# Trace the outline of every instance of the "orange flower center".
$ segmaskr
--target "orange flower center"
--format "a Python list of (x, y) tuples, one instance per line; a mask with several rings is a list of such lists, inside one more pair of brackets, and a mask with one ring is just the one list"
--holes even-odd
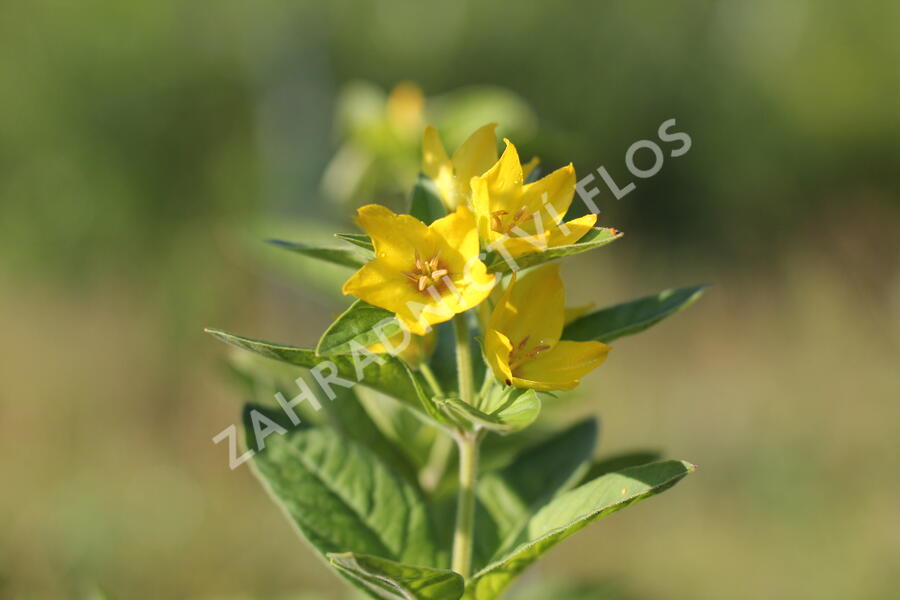
[(525, 214), (525, 207), (522, 207), (510, 217), (509, 211), (501, 210), (491, 212), (491, 227), (494, 232), (502, 234), (508, 234), (514, 228), (534, 218), (534, 214), (528, 215)]
[(516, 345), (514, 345), (509, 357), (509, 366), (514, 375), (517, 375), (517, 369), (523, 364), (528, 361), (536, 358), (542, 353), (552, 348), (547, 344), (538, 344), (528, 349), (528, 343), (530, 336), (526, 336)]
[(449, 271), (441, 260), (437, 252), (432, 258), (425, 260), (421, 258), (418, 252), (415, 253), (415, 264), (413, 270), (403, 273), (411, 282), (414, 287), (422, 294), (428, 293), (428, 288), (433, 287), (440, 291), (447, 287), (447, 280), (449, 276)]

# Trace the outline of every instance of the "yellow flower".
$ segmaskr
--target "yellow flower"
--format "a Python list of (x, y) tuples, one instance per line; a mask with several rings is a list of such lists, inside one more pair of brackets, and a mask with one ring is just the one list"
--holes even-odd
[(596, 215), (590, 214), (562, 224), (563, 218), (570, 206), (575, 192), (575, 172), (571, 163), (532, 183), (523, 184), (527, 176), (523, 171), (516, 148), (510, 141), (505, 139), (506, 149), (498, 162), (482, 175), (471, 179), (471, 203), (475, 213), (482, 245), (488, 249), (498, 251), (505, 257), (512, 257), (553, 247), (574, 243), (586, 234), (596, 222)]
[[(423, 154), (422, 169), (425, 174), (434, 181), (445, 207), (449, 210), (468, 202), (471, 194), (470, 182), (472, 178), (483, 174), (497, 162), (498, 158), (495, 130), (496, 124), (492, 123), (483, 126), (474, 132), (457, 150), (450, 159), (434, 126), (426, 127), (423, 138)], [(536, 157), (524, 166), (525, 177), (536, 167), (539, 161)]]
[(479, 259), (479, 243), (472, 213), (464, 206), (427, 226), (410, 215), (396, 214), (381, 205), (369, 205), (359, 208), (357, 222), (374, 243), (375, 259), (365, 265), (344, 283), (343, 292), (395, 313), (399, 321), (416, 335), (425, 335), (431, 325), (449, 320), (455, 315), (475, 306), (487, 297), (494, 285), (494, 276), (487, 273), (486, 266)]
[(569, 390), (578, 385), (580, 378), (604, 362), (611, 347), (597, 341), (579, 342), (560, 340), (565, 318), (565, 294), (557, 264), (551, 264), (532, 271), (517, 282), (515, 272), (512, 280), (495, 307), (488, 322), (485, 335), (484, 348), (487, 361), (496, 377), (508, 385), (545, 391), (552, 390)]

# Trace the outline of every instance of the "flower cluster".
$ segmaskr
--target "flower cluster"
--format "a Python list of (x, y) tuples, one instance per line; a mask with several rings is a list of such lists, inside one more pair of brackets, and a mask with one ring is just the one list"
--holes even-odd
[[(353, 271), (342, 291), (357, 298), (324, 332), (313, 349), (209, 330), (219, 339), (260, 356), (308, 370), (308, 376), (293, 380), (300, 392), (289, 399), (284, 385), (270, 383), (271, 373), (238, 370), (252, 395), (270, 387), (277, 405), (249, 403), (243, 411), (247, 451), (237, 457), (236, 425), (213, 437), (215, 444), (227, 440), (232, 468), (247, 460), (299, 531), (339, 574), (372, 598), (398, 600), (497, 600), (520, 574), (552, 546), (596, 520), (666, 490), (696, 468), (690, 463), (672, 460), (651, 462), (645, 453), (623, 456), (614, 467), (593, 460), (598, 425), (592, 416), (550, 435), (514, 436), (537, 420), (546, 397), (575, 388), (586, 374), (604, 362), (613, 340), (643, 331), (694, 302), (705, 286), (676, 289), (598, 309), (567, 307), (558, 259), (604, 246), (622, 236), (616, 229), (596, 227), (596, 215), (565, 220), (575, 193), (575, 172), (569, 164), (538, 179), (536, 158), (523, 165), (515, 146), (507, 140), (501, 156), (492, 124), (475, 131), (450, 157), (433, 128), (424, 130), (422, 172), (414, 185), (408, 215), (372, 203), (359, 209), (357, 222), (365, 234), (337, 234), (347, 247), (321, 247), (299, 242), (273, 241), (285, 249)], [(479, 460), (481, 444), (491, 435), (510, 435), (508, 464)], [(448, 499), (455, 492), (455, 519), (450, 520)]]
[(427, 224), (410, 215), (396, 214), (383, 206), (371, 204), (358, 209), (357, 223), (370, 238), (375, 256), (346, 281), (342, 291), (395, 314), (398, 321), (413, 334), (424, 335), (435, 325), (487, 303), (482, 334), (484, 356), (496, 379), (504, 385), (545, 391), (573, 389), (584, 375), (601, 364), (611, 347), (598, 341), (561, 341), (565, 317), (565, 293), (557, 264), (544, 265), (518, 278), (513, 261), (509, 280), (503, 289), (500, 274), (490, 273), (482, 259), (488, 251), (514, 258), (573, 244), (591, 231), (597, 219), (594, 214), (563, 222), (575, 194), (575, 172), (570, 164), (532, 182), (526, 182), (539, 163), (536, 158), (523, 166), (513, 143), (505, 139), (505, 151), (498, 157), (493, 123), (475, 131), (450, 158), (433, 126), (424, 132), (422, 171), (431, 179), (448, 214)]

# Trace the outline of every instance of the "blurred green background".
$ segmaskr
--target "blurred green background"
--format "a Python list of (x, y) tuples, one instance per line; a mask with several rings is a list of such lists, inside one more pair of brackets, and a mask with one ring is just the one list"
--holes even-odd
[(301, 345), (312, 343), (342, 305), (337, 291), (343, 275), (264, 245), (269, 236), (312, 242), (349, 228), (353, 206), (373, 199), (397, 206), (417, 169), (419, 129), (434, 120), (452, 146), (471, 129), (491, 119), (549, 170), (572, 160), (580, 177), (603, 165), (624, 186), (626, 148), (672, 117), (693, 139), (693, 147), (621, 200), (600, 195), (601, 223), (626, 230), (625, 240), (566, 263), (570, 302), (609, 304), (669, 287), (704, 282), (716, 284), (700, 303), (650, 332), (617, 343), (608, 363), (585, 382), (579, 401), (547, 417), (563, 421), (598, 413), (604, 424), (600, 453), (650, 447), (699, 464), (702, 470), (671, 493), (591, 527), (551, 555), (519, 588), (522, 597), (565, 597), (535, 586), (567, 580), (582, 586), (571, 598), (689, 599), (754, 598), (893, 599), (900, 588), (900, 161), (900, 3), (889, 0), (618, 2), (305, 2), (36, 0), (0, 6), (0, 429), (0, 598), (343, 598), (346, 591), (296, 536), (246, 468), (228, 471), (226, 449), (210, 438), (238, 418), (242, 397), (221, 375), (225, 348), (201, 332), (204, 325)]

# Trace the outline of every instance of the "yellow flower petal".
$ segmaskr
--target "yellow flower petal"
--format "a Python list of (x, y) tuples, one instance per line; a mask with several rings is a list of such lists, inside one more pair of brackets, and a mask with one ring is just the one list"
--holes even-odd
[(498, 161), (480, 177), (488, 185), (486, 190), (490, 197), (490, 211), (517, 209), (520, 198), (523, 179), (523, 172), (516, 146), (505, 138), (506, 148)]
[(357, 223), (372, 240), (376, 257), (398, 271), (408, 271), (414, 263), (417, 252), (424, 256), (434, 253), (434, 242), (429, 240), (428, 227), (410, 215), (396, 214), (384, 206), (369, 204), (358, 209)]
[(479, 255), (478, 233), (476, 229), (474, 215), (466, 206), (459, 206), (456, 211), (438, 219), (428, 227), (440, 236), (448, 248), (461, 257), (470, 257)]
[(415, 334), (422, 335), (434, 324), (446, 321), (455, 315), (479, 304), (490, 294), (494, 284), (494, 277), (479, 258), (479, 246), (472, 212), (463, 206), (429, 226), (408, 215), (398, 215), (384, 207), (369, 204), (359, 210), (358, 224), (373, 238), (376, 258), (365, 265), (345, 283), (343, 291), (392, 312)]
[(485, 358), (495, 377), (508, 385), (511, 385), (513, 376), (509, 366), (509, 358), (512, 346), (508, 338), (496, 330), (492, 329), (488, 329), (485, 334), (484, 349)]
[(550, 229), (554, 225), (560, 223), (571, 205), (575, 190), (575, 173), (574, 168), (571, 163), (566, 166), (558, 169), (537, 181), (523, 186), (521, 204), (528, 215), (535, 215), (521, 227), (530, 233), (536, 233), (536, 226), (542, 225), (544, 229)]
[(454, 175), (453, 164), (448, 156), (437, 131), (433, 126), (427, 126), (424, 132), (423, 139), (423, 152), (422, 171), (433, 180), (445, 207), (452, 209), (458, 204), (459, 198), (458, 184)]
[(558, 264), (549, 264), (533, 270), (517, 281), (515, 276), (497, 305), (488, 324), (488, 329), (495, 329), (502, 332), (514, 346), (526, 340), (528, 347), (543, 345), (553, 346), (559, 339), (563, 326), (565, 295)]
[(430, 125), (425, 128), (423, 136), (423, 154), (422, 169), (425, 174), (432, 179), (436, 179), (440, 176), (442, 169), (449, 168), (452, 172), (452, 166), (449, 158), (437, 131), (433, 126)]
[(596, 341), (584, 342), (560, 341), (555, 347), (538, 357), (523, 364), (516, 370), (513, 385), (541, 390), (571, 390), (580, 383), (580, 378), (603, 363), (611, 349), (608, 345)]
[(396, 313), (398, 318), (404, 322), (412, 332), (422, 336), (427, 331), (410, 308), (409, 303), (425, 303), (430, 301), (422, 296), (405, 276), (381, 259), (376, 258), (365, 265), (345, 282), (341, 292), (351, 294), (371, 304)]
[(479, 128), (461, 145), (453, 155), (452, 161), (460, 192), (464, 197), (470, 193), (470, 181), (472, 177), (481, 175), (497, 162), (497, 144), (495, 131), (496, 123), (490, 123)]
[(526, 254), (545, 250), (555, 247), (573, 244), (589, 232), (596, 222), (597, 216), (593, 214), (589, 214), (552, 228), (545, 229), (542, 233), (524, 237), (502, 236), (492, 242), (491, 249), (514, 258)]

